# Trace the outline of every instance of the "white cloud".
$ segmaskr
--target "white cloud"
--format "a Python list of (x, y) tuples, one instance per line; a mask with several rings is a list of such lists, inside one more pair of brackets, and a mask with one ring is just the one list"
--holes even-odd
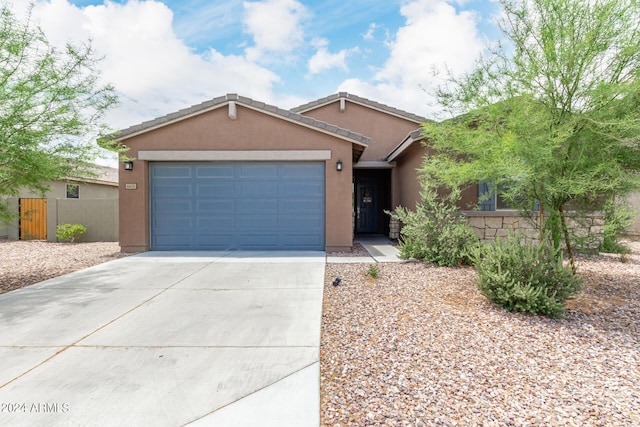
[(297, 0), (265, 0), (253, 2), (244, 2), (245, 18), (244, 17), (245, 32), (252, 36), (255, 45), (245, 49), (246, 57), (250, 60), (262, 60), (266, 54), (273, 54), (280, 55), (290, 53), (304, 42), (304, 35), (302, 24), (308, 15), (307, 9)]
[(70, 4), (65, 0), (50, 0), (37, 3), (33, 15), (53, 43), (59, 44), (68, 41), (82, 42), (91, 39), (97, 54), (104, 57), (100, 65), (103, 80), (113, 84), (121, 95), (121, 105), (109, 115), (110, 123), (116, 128), (121, 128), (183, 108), (229, 92), (237, 92), (267, 102), (274, 102), (273, 87), (281, 81), (276, 74), (241, 56), (233, 55), (224, 55), (214, 49), (202, 54), (195, 53), (176, 36), (173, 27), (173, 12), (161, 2), (152, 0), (143, 1), (131, 0), (124, 4), (107, 2), (103, 5), (80, 8)]
[(374, 38), (374, 34), (378, 27), (379, 26), (375, 23), (371, 23), (368, 28), (367, 32), (363, 35), (363, 38), (366, 40), (373, 40)]
[(336, 53), (330, 53), (328, 50), (328, 40), (324, 39), (315, 39), (310, 43), (318, 49), (315, 54), (308, 60), (307, 65), (309, 75), (318, 74), (331, 69), (340, 69), (345, 71), (349, 70), (346, 61), (347, 57), (351, 54), (359, 51), (358, 47), (350, 49), (343, 49)]
[(477, 31), (477, 17), (471, 12), (465, 11), (459, 12), (445, 0), (415, 0), (401, 7), (401, 13), (405, 18), (405, 25), (399, 29), (390, 44), (390, 56), (370, 81), (355, 79), (346, 80), (339, 86), (339, 90), (351, 92), (399, 107), (422, 115), (433, 116), (438, 110), (431, 92), (439, 82), (434, 73), (444, 74), (448, 68), (455, 74), (469, 70), (482, 51), (484, 45)]

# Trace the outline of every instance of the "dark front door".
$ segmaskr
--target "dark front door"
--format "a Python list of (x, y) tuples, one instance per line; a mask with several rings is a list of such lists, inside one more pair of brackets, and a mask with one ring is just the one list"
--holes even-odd
[(378, 221), (377, 202), (377, 187), (374, 182), (363, 180), (358, 182), (356, 190), (356, 233), (373, 233), (377, 232)]

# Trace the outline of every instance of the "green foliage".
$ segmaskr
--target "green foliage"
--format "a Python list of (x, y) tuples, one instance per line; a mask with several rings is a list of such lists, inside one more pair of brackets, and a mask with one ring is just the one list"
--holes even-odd
[[(48, 189), (46, 182), (70, 177), (88, 178), (96, 174), (91, 169), (92, 163), (101, 151), (95, 142), (98, 135), (109, 133), (103, 118), (105, 112), (116, 103), (115, 89), (108, 85), (103, 85), (99, 82), (98, 63), (90, 46), (76, 46), (69, 44), (63, 49), (53, 47), (39, 28), (33, 26), (30, 19), (18, 20), (4, 1), (0, 7), (0, 199), (4, 196), (17, 196), (22, 188), (43, 196)], [(0, 219), (9, 219), (13, 216), (5, 204), (0, 203)]]
[(367, 273), (370, 277), (375, 278), (377, 278), (379, 274), (379, 269), (377, 265), (375, 264), (371, 264), (373, 265), (370, 265), (367, 271)]
[(423, 124), (423, 132), (436, 154), (426, 158), (422, 170), (448, 186), (476, 184), (480, 181), (492, 182), (495, 188), (503, 188), (502, 197), (522, 211), (529, 210), (536, 199), (545, 213), (542, 228), (550, 233), (550, 241), (558, 250), (563, 240), (571, 257), (570, 235), (565, 215), (566, 205), (584, 214), (602, 209), (601, 202), (614, 195), (623, 196), (640, 187), (640, 4), (634, 0), (606, 0), (587, 2), (580, 0), (501, 0), (503, 43), (492, 47), (472, 72), (461, 77), (454, 77), (437, 92), (440, 104), (456, 118), (438, 123)]
[(599, 249), (600, 252), (624, 254), (628, 254), (631, 252), (629, 248), (620, 243), (620, 238), (626, 231), (633, 221), (634, 215), (633, 211), (623, 204), (617, 203), (610, 199), (605, 205), (604, 209), (605, 217), (605, 223), (602, 243)]
[(478, 276), (477, 283), (480, 290), (488, 299), (509, 311), (520, 311), (559, 317), (563, 315), (565, 302), (581, 289), (583, 281), (581, 276), (573, 275), (571, 269), (559, 263), (554, 249), (547, 244), (523, 243), (524, 239), (521, 235), (512, 235), (504, 240), (499, 240), (476, 250), (473, 257)]
[(470, 264), (469, 254), (471, 249), (478, 244), (478, 240), (472, 229), (468, 226), (466, 218), (457, 209), (455, 202), (460, 196), (459, 190), (453, 190), (445, 196), (439, 196), (437, 190), (424, 184), (420, 202), (414, 212), (400, 206), (390, 215), (400, 220), (403, 225), (401, 232), (400, 255), (403, 259), (411, 258), (422, 259), (443, 266), (455, 266), (463, 264)]
[(79, 224), (59, 224), (56, 229), (56, 236), (58, 240), (62, 242), (73, 243), (77, 241), (87, 230), (83, 225)]

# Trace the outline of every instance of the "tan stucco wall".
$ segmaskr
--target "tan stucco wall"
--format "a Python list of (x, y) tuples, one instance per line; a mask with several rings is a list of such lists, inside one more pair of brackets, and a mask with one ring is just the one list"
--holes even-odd
[[(130, 148), (128, 155), (137, 158), (139, 150), (331, 150), (331, 159), (325, 162), (326, 186), (326, 219), (325, 244), (327, 249), (351, 247), (353, 239), (351, 221), (352, 199), (351, 187), (352, 175), (352, 147), (350, 142), (277, 118), (237, 105), (237, 120), (229, 119), (227, 107), (219, 108), (122, 141)], [(148, 251), (150, 246), (149, 215), (149, 162), (136, 160), (133, 171), (125, 171), (120, 165), (120, 245), (123, 251)], [(336, 172), (336, 160), (343, 160), (343, 172)], [(136, 184), (136, 190), (126, 190), (126, 184)]]
[(56, 241), (56, 224), (72, 224), (79, 223), (87, 228), (87, 232), (80, 237), (79, 242), (113, 242), (118, 241), (118, 198), (112, 198), (110, 199), (49, 199), (47, 205), (47, 236), (49, 241)]
[(420, 143), (414, 143), (396, 159), (396, 171), (398, 182), (398, 190), (397, 197), (393, 200), (393, 207), (401, 206), (415, 211), (416, 204), (420, 199), (420, 193), (421, 187), (418, 178), (417, 170), (421, 165), (424, 157), (428, 152), (427, 148), (422, 147)]
[[(433, 150), (423, 146), (421, 142), (417, 141), (410, 146), (395, 160), (396, 164), (395, 170), (398, 182), (397, 199), (393, 205), (394, 207), (401, 206), (414, 210), (417, 203), (420, 199), (421, 186), (418, 177), (417, 169), (419, 169), (425, 157), (432, 154)], [(462, 190), (461, 199), (458, 204), (458, 208), (465, 210), (472, 208), (477, 202), (477, 184)]]
[(370, 137), (371, 141), (359, 161), (381, 161), (411, 132), (421, 126), (417, 123), (347, 101), (345, 103), (345, 112), (340, 112), (340, 103), (337, 99), (336, 102), (308, 111), (303, 114)]
[[(57, 225), (68, 223), (79, 223), (87, 227), (87, 231), (80, 241), (86, 242), (101, 241), (117, 241), (117, 218), (114, 214), (118, 205), (118, 186), (71, 181), (68, 183), (79, 184), (79, 199), (66, 199), (66, 181), (54, 181), (46, 183), (50, 188), (45, 197), (47, 201), (47, 241), (57, 242), (56, 233)], [(16, 218), (8, 224), (0, 224), (0, 237), (15, 240), (19, 239), (19, 220), (17, 216), (19, 211), (19, 198), (8, 198), (7, 201), (12, 211), (16, 213)], [(42, 195), (24, 189), (20, 194), (20, 198), (42, 198)]]

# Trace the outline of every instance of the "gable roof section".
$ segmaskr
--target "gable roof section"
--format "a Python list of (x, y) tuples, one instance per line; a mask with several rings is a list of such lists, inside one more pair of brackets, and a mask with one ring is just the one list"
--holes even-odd
[(389, 162), (394, 161), (398, 157), (415, 142), (423, 140), (425, 138), (422, 134), (422, 129), (420, 128), (409, 133), (402, 142), (398, 145), (386, 156), (385, 160)]
[(350, 142), (360, 148), (354, 150), (361, 153), (370, 141), (369, 137), (287, 110), (235, 94), (227, 94), (161, 117), (156, 118), (121, 130), (114, 138), (119, 142), (147, 132), (226, 106), (233, 102), (247, 108), (299, 125), (339, 138)]
[(339, 93), (307, 103), (291, 109), (292, 112), (303, 114), (308, 111), (333, 103), (342, 99), (388, 114), (420, 124), (428, 120), (427, 118), (374, 101), (345, 92), (339, 92)]

